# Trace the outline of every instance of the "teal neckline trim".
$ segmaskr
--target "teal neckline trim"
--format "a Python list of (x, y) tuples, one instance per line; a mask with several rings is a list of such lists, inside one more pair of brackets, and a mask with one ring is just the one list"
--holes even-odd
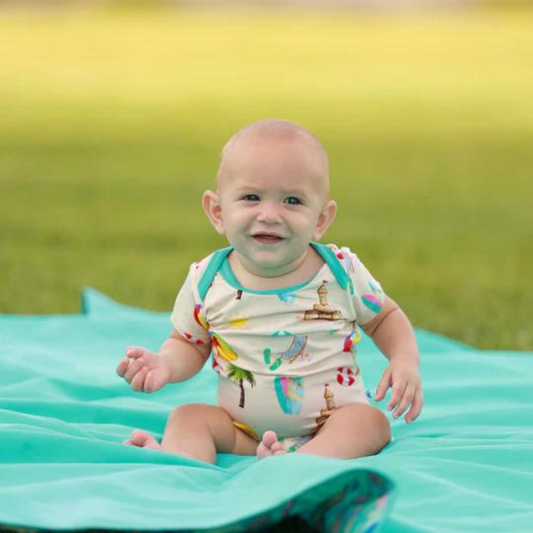
[[(298, 291), (312, 282), (320, 274), (318, 273), (312, 278), (300, 284), (292, 286), (262, 291), (249, 289), (241, 285), (235, 276), (229, 264), (228, 257), (233, 248), (229, 247), (222, 250), (217, 251), (206, 271), (211, 270), (212, 265), (216, 268), (210, 276), (204, 275), (202, 281), (206, 278), (213, 278), (218, 270), (226, 282), (231, 286), (238, 290), (248, 293), (260, 295), (280, 295)], [(349, 279), (346, 272), (333, 251), (325, 245), (311, 241), (311, 246), (316, 250), (323, 259), (334, 275), (336, 279), (343, 289), (347, 290), (349, 286)], [(209, 287), (207, 285), (205, 293)], [(220, 254), (217, 258), (216, 254)]]
[(201, 301), (203, 301), (216, 274), (219, 270), (222, 263), (226, 260), (228, 255), (232, 251), (233, 247), (228, 247), (223, 249), (220, 249), (214, 252), (212, 257), (198, 284), (198, 291)]

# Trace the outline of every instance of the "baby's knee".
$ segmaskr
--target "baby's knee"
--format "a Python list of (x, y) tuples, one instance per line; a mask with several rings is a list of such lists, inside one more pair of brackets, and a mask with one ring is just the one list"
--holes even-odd
[(386, 415), (377, 408), (373, 408), (375, 412), (376, 424), (376, 437), (378, 441), (378, 446), (379, 450), (383, 449), (386, 446), (391, 442), (392, 438), (392, 432), (390, 423)]
[(392, 438), (391, 427), (386, 415), (377, 408), (369, 405), (361, 405), (357, 404), (344, 407), (349, 411), (349, 416), (353, 417), (354, 426), (362, 421), (362, 427), (364, 427), (372, 437), (372, 443), (377, 453), (391, 442)]
[(170, 423), (189, 423), (193, 422), (204, 421), (215, 414), (216, 407), (205, 404), (186, 404), (174, 408), (170, 414), (168, 421)]

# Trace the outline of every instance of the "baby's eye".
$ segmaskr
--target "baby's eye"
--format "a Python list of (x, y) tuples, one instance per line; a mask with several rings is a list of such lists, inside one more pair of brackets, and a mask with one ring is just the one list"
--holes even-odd
[(256, 202), (260, 200), (259, 196), (255, 194), (249, 194), (244, 196), (240, 199), (251, 202)]
[(290, 205), (298, 205), (302, 204), (302, 202), (299, 198), (295, 197), (289, 197), (285, 199), (285, 203), (289, 204)]

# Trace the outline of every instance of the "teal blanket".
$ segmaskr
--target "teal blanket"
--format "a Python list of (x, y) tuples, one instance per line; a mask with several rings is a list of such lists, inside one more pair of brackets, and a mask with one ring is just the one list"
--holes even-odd
[[(208, 366), (189, 382), (169, 386), (153, 395), (135, 393), (113, 372), (127, 345), (136, 343), (156, 350), (171, 330), (168, 315), (123, 306), (90, 289), (84, 292), (82, 314), (57, 316), (0, 316), (0, 525), (55, 530), (82, 529), (224, 531), (258, 529), (294, 516), (306, 520), (322, 531), (340, 532), (375, 531), (381, 524), (381, 533), (462, 532), (532, 532), (533, 520), (533, 353), (479, 351), (437, 335), (416, 330), (422, 354), (426, 404), (421, 418), (410, 427), (402, 421), (393, 421), (394, 440), (380, 455), (349, 462), (289, 453), (257, 462), (256, 458), (220, 455), (216, 466), (164, 453), (121, 445), (133, 428), (141, 428), (161, 436), (169, 411), (178, 404), (194, 402), (215, 403), (215, 374)], [(376, 386), (386, 361), (366, 338), (361, 344), (359, 358), (368, 388)]]

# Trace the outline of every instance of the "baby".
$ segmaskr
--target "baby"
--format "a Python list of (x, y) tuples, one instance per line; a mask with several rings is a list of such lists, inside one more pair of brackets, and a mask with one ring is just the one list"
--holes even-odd
[(389, 387), (393, 391), (387, 406), (395, 419), (404, 414), (407, 423), (414, 421), (421, 412), (423, 400), (416, 340), (408, 318), (349, 249), (318, 243), (335, 218), (337, 206), (329, 197), (329, 174), (327, 153), (317, 138), (301, 126), (285, 120), (262, 120), (242, 128), (223, 148), (216, 190), (203, 193), (203, 208), (217, 232), (226, 236), (229, 246), (192, 265), (177, 298), (171, 318), (174, 329), (157, 354), (140, 347), (129, 347), (116, 372), (136, 391), (153, 392), (168, 384), (187, 380), (201, 370), (212, 353), (212, 366), (218, 374), (218, 406), (199, 404), (182, 405), (171, 412), (161, 444), (145, 431), (135, 430), (126, 444), (171, 452), (215, 464), (218, 452), (264, 457), (292, 451), (347, 459), (376, 454), (391, 441), (391, 430), (386, 415), (369, 403), (355, 356), (360, 327), (390, 361), (376, 390), (375, 401), (383, 400)]

